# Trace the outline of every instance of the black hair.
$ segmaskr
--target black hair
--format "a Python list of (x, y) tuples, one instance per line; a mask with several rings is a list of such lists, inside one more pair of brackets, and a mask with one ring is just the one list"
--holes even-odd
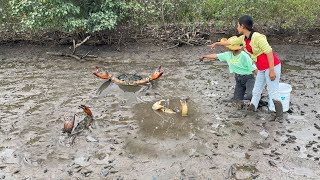
[(247, 30), (252, 31), (253, 31), (253, 19), (252, 17), (248, 15), (245, 15), (239, 18), (239, 24), (244, 26)]

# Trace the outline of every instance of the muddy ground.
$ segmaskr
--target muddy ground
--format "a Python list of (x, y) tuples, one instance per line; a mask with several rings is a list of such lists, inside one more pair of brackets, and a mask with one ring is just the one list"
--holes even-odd
[[(163, 50), (159, 47), (147, 44), (133, 45), (116, 52), (114, 47), (101, 46), (80, 48), (93, 49), (92, 54), (100, 56), (95, 59), (79, 60), (63, 57), (53, 57), (46, 55), (46, 51), (59, 51), (68, 50), (69, 46), (46, 46), (22, 44), (9, 44), (0, 46), (0, 67), (0, 179), (151, 179), (155, 180), (168, 179), (320, 179), (319, 161), (320, 155), (320, 109), (318, 105), (320, 98), (320, 52), (318, 47), (293, 45), (272, 45), (282, 62), (283, 72), (281, 81), (292, 85), (290, 113), (286, 113), (287, 120), (282, 123), (270, 121), (271, 115), (264, 106), (256, 114), (248, 114), (246, 110), (238, 110), (229, 100), (232, 96), (235, 83), (233, 75), (228, 73), (227, 65), (220, 62), (207, 60), (198, 63), (197, 57), (212, 52), (206, 47), (185, 47)], [(97, 78), (92, 74), (95, 66), (105, 66), (112, 74), (135, 73), (148, 77), (159, 65), (163, 66), (165, 72), (161, 78), (147, 86), (135, 87), (118, 86)], [(93, 129), (84, 132), (76, 137), (74, 144), (70, 144), (70, 138), (62, 132), (65, 113), (72, 114), (82, 112), (78, 107), (81, 103), (91, 107), (95, 121)], [(189, 96), (189, 117), (182, 117), (178, 114), (168, 114), (151, 110), (152, 103), (163, 98), (169, 101), (171, 109), (180, 110), (179, 100), (182, 96)], [(224, 48), (217, 48), (214, 52), (223, 52)]]

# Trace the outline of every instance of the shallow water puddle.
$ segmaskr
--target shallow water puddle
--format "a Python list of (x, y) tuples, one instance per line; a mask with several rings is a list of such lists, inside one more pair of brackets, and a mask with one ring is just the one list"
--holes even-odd
[(145, 136), (152, 137), (157, 137), (162, 139), (165, 138), (173, 138), (184, 137), (192, 133), (196, 133), (200, 129), (200, 125), (199, 112), (197, 109), (195, 104), (191, 101), (188, 102), (188, 116), (182, 117), (180, 112), (181, 106), (180, 102), (178, 98), (174, 98), (169, 100), (169, 108), (175, 111), (175, 114), (171, 114), (160, 111), (156, 111), (152, 109), (152, 105), (157, 101), (151, 102), (138, 104), (134, 107), (133, 112), (134, 110), (134, 115), (133, 119), (137, 120), (140, 127), (140, 133)]
[(175, 114), (170, 114), (163, 112), (160, 110), (153, 110), (152, 105), (160, 99), (149, 102), (146, 102), (138, 104), (133, 107), (133, 111), (134, 115), (132, 119), (136, 121), (139, 126), (138, 135), (137, 137), (127, 139), (125, 148), (130, 154), (139, 155), (146, 155), (150, 157), (164, 157), (171, 158), (181, 156), (191, 156), (195, 154), (208, 151), (208, 148), (205, 144), (191, 140), (197, 138), (197, 134), (200, 134), (203, 127), (203, 124), (200, 119), (200, 112), (197, 108), (197, 105), (191, 100), (188, 101), (188, 116), (182, 118), (180, 110), (181, 110), (180, 98), (170, 98), (166, 100), (169, 101), (168, 107), (177, 113)]

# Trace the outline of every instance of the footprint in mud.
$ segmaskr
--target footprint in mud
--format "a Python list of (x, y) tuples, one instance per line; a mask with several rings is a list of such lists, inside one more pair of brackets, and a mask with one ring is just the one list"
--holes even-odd
[(248, 165), (232, 164), (227, 171), (227, 179), (255, 179), (259, 176), (258, 172), (259, 172), (255, 165)]

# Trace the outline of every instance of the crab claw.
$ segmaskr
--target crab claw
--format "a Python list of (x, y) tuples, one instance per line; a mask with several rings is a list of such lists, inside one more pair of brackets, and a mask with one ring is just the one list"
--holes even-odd
[(182, 99), (181, 101), (180, 99), (181, 107), (181, 115), (184, 116), (188, 116), (188, 109), (187, 100), (189, 99)]
[(69, 119), (67, 115), (67, 111), (64, 115), (64, 119), (65, 121), (69, 121)]
[(69, 135), (72, 131), (74, 126), (75, 118), (77, 115), (78, 114), (74, 114), (73, 117), (73, 118), (70, 122), (70, 119), (69, 121), (66, 115), (66, 112), (64, 116), (64, 117), (66, 121), (65, 121), (64, 125), (63, 132), (69, 133)]
[(155, 110), (159, 110), (163, 108), (165, 108), (163, 107), (165, 106), (160, 103), (165, 102), (165, 101), (166, 100), (162, 99), (153, 104), (152, 109)]
[(80, 105), (79, 108), (83, 109), (84, 112), (89, 116), (93, 116), (91, 110), (89, 109), (90, 108), (84, 105)]
[(97, 65), (95, 68), (96, 68), (96, 72), (93, 73), (94, 75), (102, 79), (109, 79), (110, 78), (108, 73), (105, 71), (106, 72), (102, 72), (101, 67), (100, 69)]
[(150, 77), (151, 80), (155, 80), (161, 77), (164, 72), (161, 66), (160, 65), (157, 69)]

